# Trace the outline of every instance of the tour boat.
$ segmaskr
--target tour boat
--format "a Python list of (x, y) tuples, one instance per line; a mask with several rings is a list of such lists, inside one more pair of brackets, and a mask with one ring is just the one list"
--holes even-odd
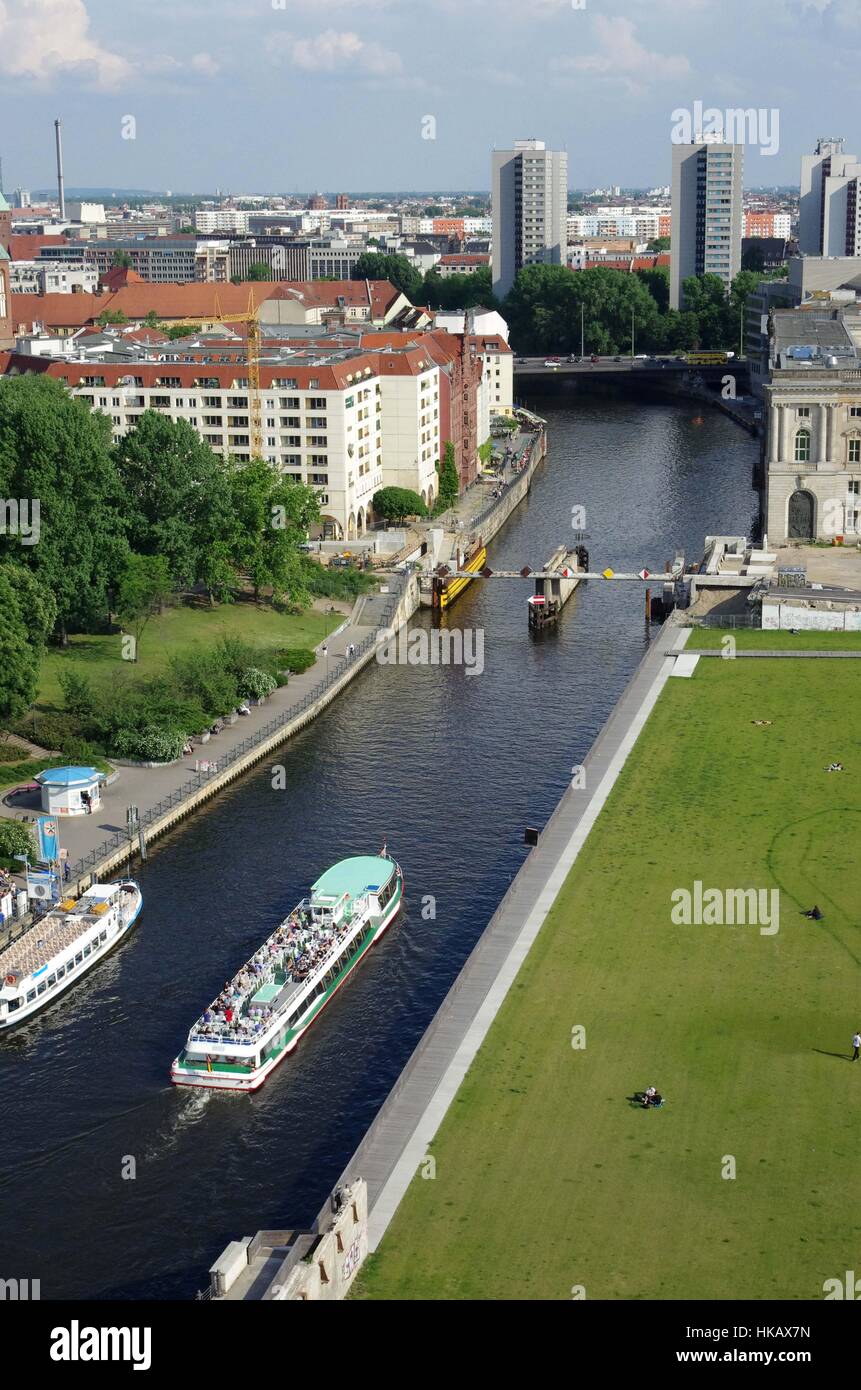
[(396, 916), (403, 896), (403, 874), (398, 864), (387, 855), (385, 845), (379, 856), (355, 856), (336, 863), (313, 884), (310, 897), (302, 900), (234, 977), (191, 1029), (184, 1048), (171, 1066), (173, 1084), (253, 1092), (288, 1053)]
[(49, 1004), (84, 975), (124, 937), (138, 917), (142, 906), (142, 892), (134, 880), (124, 880), (113, 883), (94, 884), (78, 899), (66, 898), (0, 952), (0, 1031), (17, 1026)]

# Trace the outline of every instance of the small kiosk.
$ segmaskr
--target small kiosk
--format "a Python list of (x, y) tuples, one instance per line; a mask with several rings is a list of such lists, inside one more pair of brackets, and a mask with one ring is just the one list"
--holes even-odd
[(35, 779), (41, 786), (41, 803), (43, 811), (55, 816), (83, 815), (95, 810), (100, 804), (100, 784), (103, 774), (91, 767), (61, 767), (47, 770), (36, 775)]

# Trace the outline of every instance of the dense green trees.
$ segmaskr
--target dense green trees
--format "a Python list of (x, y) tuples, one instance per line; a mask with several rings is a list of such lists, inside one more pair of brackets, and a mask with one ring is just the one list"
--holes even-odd
[(684, 311), (670, 310), (668, 273), (663, 267), (629, 273), (601, 267), (573, 273), (563, 266), (534, 265), (522, 268), (500, 310), (509, 323), (512, 345), (517, 352), (581, 352), (602, 354), (630, 354), (633, 324), (635, 352), (677, 352), (695, 349), (739, 351), (740, 330), (747, 298), (761, 277), (749, 272), (739, 272), (728, 296), (720, 279), (712, 275), (690, 278), (683, 283)]
[(452, 309), (465, 309), (478, 306), (492, 307), (495, 302), (492, 292), (490, 267), (482, 267), (473, 273), (443, 277), (434, 269), (426, 274), (418, 302), (433, 308)]
[(387, 280), (403, 292), (412, 303), (419, 305), (422, 301), (423, 276), (410, 259), (403, 255), (372, 253), (363, 253), (354, 264), (351, 278), (355, 280)]
[(413, 490), (401, 487), (389, 486), (379, 490), (374, 494), (373, 501), (374, 512), (383, 520), (399, 523), (409, 516), (426, 517), (427, 508), (421, 497)]
[(59, 381), (30, 374), (0, 382), (0, 498), (26, 499), (35, 514), (38, 505), (38, 537), (29, 545), (17, 534), (0, 534), (0, 561), (11, 559), (28, 567), (57, 601), (56, 626), (62, 640), (71, 628), (87, 630), (107, 617), (109, 589), (127, 554), (121, 486), (113, 456), (110, 421), (71, 397)]
[(454, 446), (452, 441), (447, 441), (444, 447), (443, 458), (437, 466), (438, 480), (437, 500), (435, 510), (441, 512), (445, 510), (455, 502), (459, 494), (460, 484), (456, 461)]

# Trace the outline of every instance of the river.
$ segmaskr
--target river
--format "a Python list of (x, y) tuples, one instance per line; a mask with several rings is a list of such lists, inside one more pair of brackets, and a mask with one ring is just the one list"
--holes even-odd
[[(451, 626), (484, 631), (484, 672), (469, 676), (463, 667), (372, 666), (311, 726), (156, 845), (138, 874), (146, 900), (139, 930), (66, 999), (0, 1045), (5, 1144), (0, 1196), (4, 1278), (40, 1278), (42, 1298), (188, 1298), (207, 1284), (207, 1270), (229, 1240), (266, 1228), (302, 1227), (313, 1219), (523, 860), (523, 827), (543, 824), (643, 654), (646, 633), (640, 587), (591, 582), (574, 593), (557, 630), (532, 639), (527, 632), (527, 583), (501, 579), (472, 584), (445, 620)], [(572, 507), (583, 507), (592, 568), (661, 570), (679, 547), (699, 558), (705, 533), (749, 533), (757, 506), (750, 478), (757, 445), (725, 416), (691, 405), (534, 397), (528, 403), (548, 419), (549, 452), (527, 499), (490, 546), (489, 564), (498, 570), (540, 565), (571, 533)], [(170, 1087), (167, 1071), (193, 1019), (327, 866), (348, 854), (377, 852), (384, 838), (406, 872), (407, 900), (402, 915), (294, 1052), (255, 1096), (213, 1095)], [(272, 789), (274, 762), (286, 768), (286, 790)]]

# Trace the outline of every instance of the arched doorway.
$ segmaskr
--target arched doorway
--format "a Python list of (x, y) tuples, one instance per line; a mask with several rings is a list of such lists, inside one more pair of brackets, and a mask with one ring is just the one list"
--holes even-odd
[(356, 521), (354, 513), (350, 513), (347, 526), (346, 537), (348, 541), (356, 540)]
[(365, 517), (364, 508), (360, 507), (357, 515), (356, 530), (357, 538), (361, 538), (363, 536), (365, 527)]
[(814, 538), (814, 499), (812, 494), (805, 490), (796, 490), (790, 497), (788, 507), (788, 521), (787, 534), (790, 539), (801, 539), (810, 540)]

